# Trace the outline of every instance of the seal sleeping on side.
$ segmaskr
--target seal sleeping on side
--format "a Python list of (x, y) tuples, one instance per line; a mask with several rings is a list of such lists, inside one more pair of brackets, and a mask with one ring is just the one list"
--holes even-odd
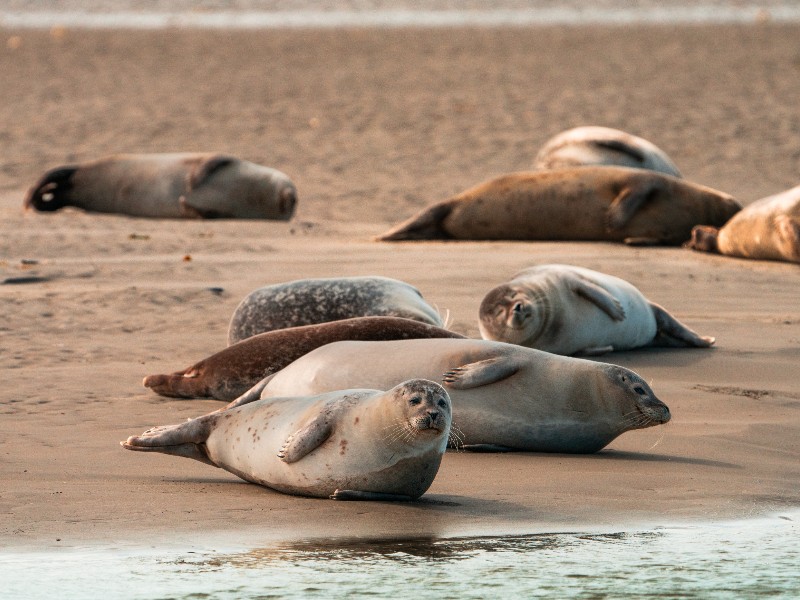
[(388, 388), (415, 376), (430, 380), (442, 378), (452, 400), (454, 437), (467, 449), (507, 449), (542, 452), (595, 453), (626, 431), (662, 424), (670, 419), (670, 411), (638, 374), (620, 366), (556, 355), (506, 343), (467, 339), (419, 339), (381, 342), (336, 342), (314, 350), (263, 381), (228, 406), (240, 406), (261, 398), (316, 394), (359, 385), (377, 389)]
[(364, 340), (373, 341), (430, 337), (464, 338), (459, 334), (414, 320), (397, 317), (360, 317), (307, 326), (295, 327), (262, 333), (240, 341), (204, 359), (184, 370), (170, 374), (151, 375), (144, 378), (143, 385), (164, 396), (187, 398), (211, 397), (220, 400), (230, 401), (245, 392), (263, 378), (279, 370), (310, 351), (325, 344), (343, 340)]
[(744, 258), (767, 260), (774, 260), (800, 263), (800, 185), (781, 193), (758, 200), (747, 206), (719, 229), (708, 226), (698, 226), (693, 229), (691, 239), (685, 246), (699, 251), (716, 252), (725, 255)]
[(290, 494), (341, 499), (409, 500), (418, 498), (429, 488), (437, 472), (447, 444), (451, 422), (451, 406), (447, 391), (432, 381), (410, 380), (387, 391), (352, 389), (303, 398), (277, 398), (255, 402), (236, 408), (228, 408), (176, 425), (152, 428), (141, 435), (130, 437), (120, 445), (129, 450), (158, 452), (191, 458), (222, 468), (248, 481)]
[(665, 152), (649, 141), (617, 129), (598, 126), (585, 126), (567, 130), (553, 137), (544, 144), (538, 153), (533, 164), (533, 169), (555, 169), (569, 167), (600, 165), (613, 165), (652, 170), (681, 178), (681, 172)]
[(288, 220), (293, 216), (297, 201), (296, 187), (285, 174), (277, 170), (221, 154), (199, 153), (177, 153), (173, 154), (120, 154), (81, 164), (62, 166), (48, 171), (27, 193), (23, 206), (41, 211), (55, 211), (69, 205), (92, 212), (115, 213), (139, 217), (174, 218), (231, 218)]
[(438, 239), (478, 240), (541, 240), (610, 241), (644, 245), (678, 245), (689, 239), (693, 226), (700, 224), (721, 226), (742, 207), (729, 195), (685, 180), (647, 170), (621, 167), (599, 166), (570, 168), (547, 171), (514, 173), (498, 177), (429, 207), (375, 239), (387, 241)]
[(440, 327), (444, 324), (437, 310), (428, 304), (416, 288), (402, 281), (381, 276), (359, 276), (353, 277), (305, 279), (265, 286), (252, 292), (240, 302), (233, 314), (229, 326), (228, 343), (232, 344), (262, 332), (367, 316), (390, 316), (406, 318)]
[(479, 310), (479, 328), (483, 338), (516, 344), (558, 354), (569, 355), (580, 353), (595, 355), (614, 350), (625, 350), (644, 346), (709, 347), (714, 343), (714, 338), (701, 336), (682, 324), (662, 307), (648, 300), (631, 284), (614, 276), (575, 266), (553, 264), (533, 267), (519, 272), (507, 283), (494, 288), (484, 297)]

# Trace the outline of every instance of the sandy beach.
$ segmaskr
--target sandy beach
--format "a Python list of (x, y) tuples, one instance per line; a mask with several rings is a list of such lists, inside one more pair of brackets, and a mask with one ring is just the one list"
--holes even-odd
[[(162, 31), (0, 30), (0, 142), (0, 359), (4, 379), (0, 394), (0, 543), (8, 547), (50, 548), (86, 545), (187, 544), (218, 534), (246, 543), (309, 538), (491, 535), (596, 529), (754, 516), (800, 506), (800, 271), (797, 265), (732, 259), (675, 248), (635, 248), (603, 243), (375, 243), (370, 238), (424, 206), (498, 174), (527, 169), (542, 142), (566, 128), (589, 124), (616, 127), (647, 138), (668, 152), (688, 179), (731, 193), (744, 204), (800, 184), (800, 25), (760, 25), (227, 31)], [(484, 293), (523, 267), (552, 262), (575, 264), (623, 277), (697, 331), (718, 338), (712, 350), (646, 349), (601, 357), (639, 372), (669, 406), (674, 418), (667, 426), (626, 433), (596, 456), (447, 453), (431, 490), (416, 504), (340, 503), (287, 496), (244, 482), (221, 470), (186, 459), (124, 452), (118, 442), (157, 424), (176, 423), (221, 407), (216, 400), (166, 400), (141, 386), (144, 375), (180, 370), (225, 347), (229, 317), (241, 299), (258, 286), (306, 277), (385, 275), (412, 283), (450, 319), (452, 330), (477, 338), (477, 310)], [(280, 169), (297, 183), (300, 207), (293, 222), (146, 220), (72, 210), (46, 214), (22, 211), (24, 192), (45, 169), (118, 152), (220, 151)]]

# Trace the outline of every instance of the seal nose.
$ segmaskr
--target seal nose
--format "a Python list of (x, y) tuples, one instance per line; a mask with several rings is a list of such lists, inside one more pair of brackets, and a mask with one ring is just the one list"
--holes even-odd
[(428, 416), (431, 422), (435, 422), (439, 415), (439, 411), (428, 411)]

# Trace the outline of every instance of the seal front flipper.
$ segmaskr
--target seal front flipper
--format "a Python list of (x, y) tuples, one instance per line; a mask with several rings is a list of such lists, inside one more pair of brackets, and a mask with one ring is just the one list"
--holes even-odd
[(24, 202), (25, 209), (32, 208), (39, 211), (55, 211), (71, 204), (68, 195), (73, 188), (72, 178), (79, 168), (71, 165), (55, 168), (45, 173), (42, 177), (27, 193)]
[(337, 489), (328, 497), (333, 500), (348, 501), (389, 501), (393, 502), (400, 501), (414, 501), (413, 497), (405, 495), (363, 491), (353, 490), (343, 490)]
[(593, 140), (589, 143), (601, 149), (605, 149), (625, 155), (641, 165), (645, 163), (646, 157), (642, 151), (642, 150), (633, 145), (620, 140), (606, 139), (602, 140)]
[(494, 444), (469, 444), (461, 447), (460, 449), (463, 450), (476, 453), (499, 453), (518, 452), (519, 450), (515, 448), (507, 446)]
[(120, 443), (126, 450), (156, 452), (190, 458), (215, 466), (218, 466), (208, 458), (204, 445), (217, 418), (206, 415), (177, 425), (162, 426), (151, 428), (139, 436), (131, 436), (125, 441)]
[(622, 229), (633, 217), (636, 213), (647, 201), (651, 199), (658, 190), (658, 182), (654, 181), (640, 181), (631, 183), (623, 188), (614, 199), (609, 206), (606, 212), (605, 224), (608, 231), (613, 231)]
[(216, 172), (234, 163), (237, 159), (233, 156), (221, 155), (215, 155), (205, 158), (192, 160), (194, 167), (188, 176), (188, 189), (192, 191), (204, 183)]
[(257, 383), (247, 391), (232, 401), (221, 410), (225, 410), (243, 405), (261, 399), (261, 394), (264, 389), (272, 378), (277, 374), (273, 373)]
[(452, 369), (443, 375), (443, 384), (454, 389), (468, 389), (491, 384), (507, 378), (516, 373), (521, 368), (521, 362), (509, 356), (502, 356), (463, 365)]
[(443, 239), (452, 239), (443, 226), (443, 222), (451, 212), (453, 207), (452, 202), (444, 202), (430, 207), (391, 229), (385, 233), (374, 238), (375, 241), (397, 241)]
[(649, 302), (651, 309), (656, 320), (657, 330), (657, 334), (653, 342), (653, 346), (678, 347), (702, 347), (706, 348), (712, 346), (716, 340), (713, 337), (701, 336), (681, 323), (662, 307), (654, 303)]
[(320, 414), (304, 427), (290, 435), (277, 455), (283, 462), (291, 464), (300, 460), (324, 443), (333, 433), (333, 428), (331, 409), (326, 407)]
[(625, 318), (624, 308), (617, 298), (605, 289), (591, 281), (579, 276), (570, 278), (570, 288), (573, 292), (591, 302), (606, 313), (612, 319), (616, 321), (623, 321)]

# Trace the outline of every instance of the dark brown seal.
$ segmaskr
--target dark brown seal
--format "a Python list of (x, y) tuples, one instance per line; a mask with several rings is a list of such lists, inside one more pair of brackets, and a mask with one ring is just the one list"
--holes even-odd
[(376, 341), (422, 338), (463, 338), (464, 336), (438, 327), (399, 317), (361, 317), (320, 324), (290, 328), (263, 333), (238, 342), (182, 371), (171, 374), (151, 375), (144, 379), (143, 384), (162, 396), (189, 398), (208, 397), (228, 401), (237, 397), (265, 377), (281, 369), (298, 358), (319, 347), (332, 342), (347, 340)]
[(571, 168), (548, 171), (513, 173), (493, 179), (425, 209), (377, 238), (386, 241), (434, 239), (489, 240), (546, 240), (611, 241), (642, 245), (678, 245), (689, 239), (693, 227), (700, 224), (720, 226), (742, 208), (729, 194), (657, 172), (623, 167), (601, 166)]
[(295, 186), (287, 176), (280, 171), (226, 155), (203, 153), (179, 153), (175, 154), (122, 154), (76, 165), (61, 166), (46, 172), (29, 191), (24, 202), (25, 207), (43, 211), (55, 211), (67, 206), (74, 206), (90, 212), (114, 213), (140, 217), (173, 218), (235, 218), (289, 220), (293, 216), (297, 200)]

